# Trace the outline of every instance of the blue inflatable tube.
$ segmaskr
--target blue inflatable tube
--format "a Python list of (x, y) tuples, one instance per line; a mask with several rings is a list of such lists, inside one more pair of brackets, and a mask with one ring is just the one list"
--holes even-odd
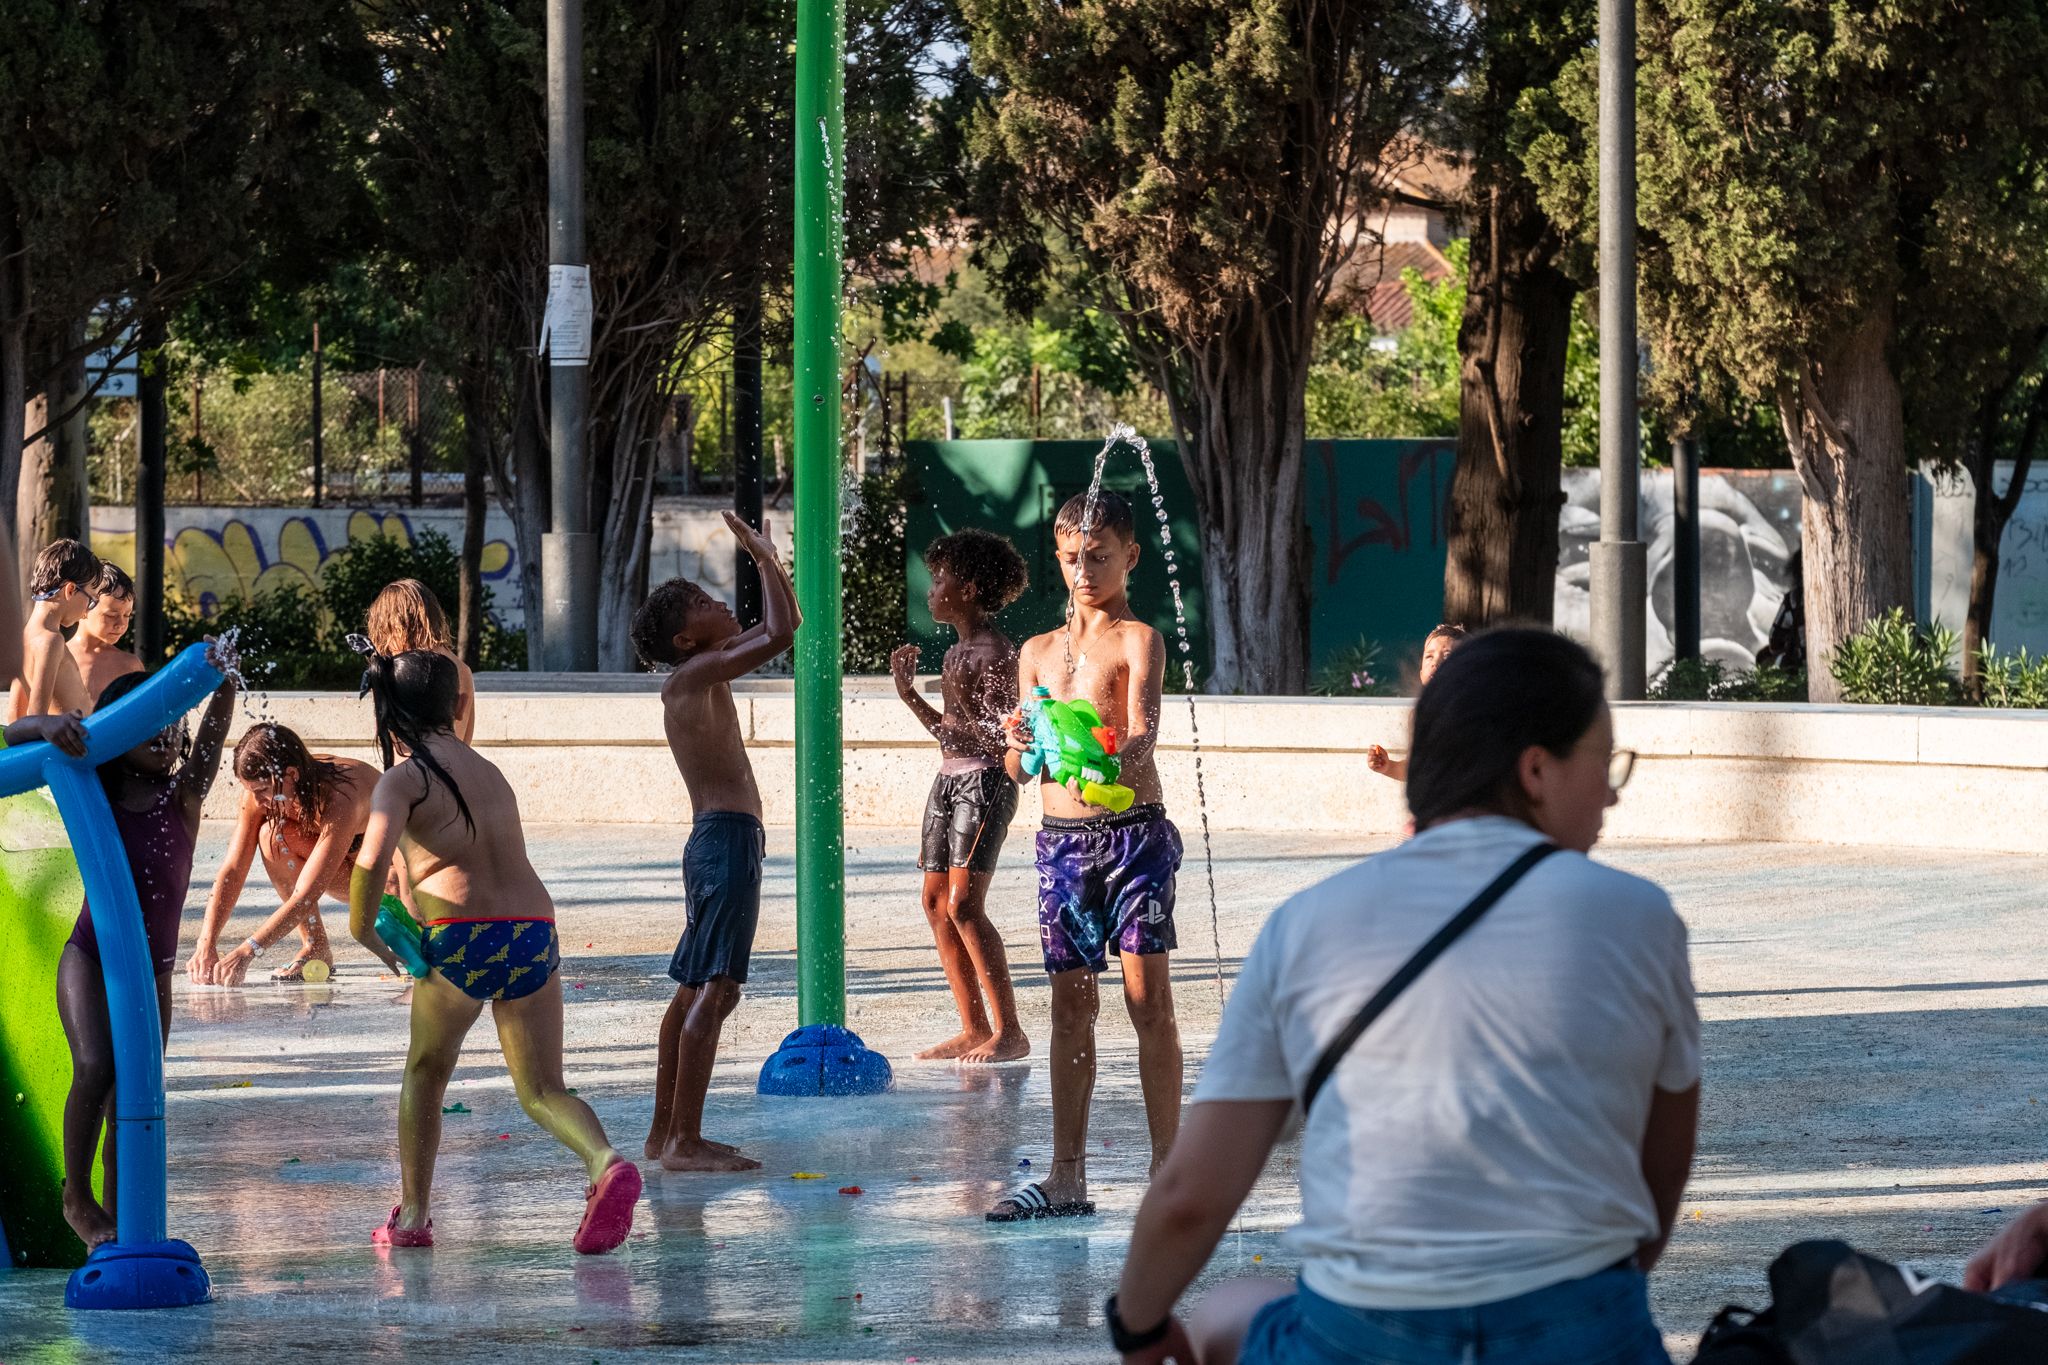
[(208, 1277), (189, 1244), (168, 1239), (162, 1048), (155, 975), (148, 951), (137, 892), (97, 768), (175, 723), (220, 686), (224, 675), (208, 660), (209, 645), (191, 645), (131, 693), (86, 719), (87, 752), (77, 759), (41, 742), (0, 751), (0, 798), (47, 785), (63, 820), (87, 895), (102, 960), (116, 1068), (117, 1239), (95, 1251), (67, 1286), (66, 1303), (71, 1308), (151, 1308), (197, 1304), (210, 1296)]

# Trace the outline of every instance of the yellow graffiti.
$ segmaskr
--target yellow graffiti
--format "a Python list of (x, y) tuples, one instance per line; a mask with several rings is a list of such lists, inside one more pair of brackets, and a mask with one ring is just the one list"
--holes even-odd
[[(219, 531), (187, 526), (170, 541), (165, 564), (166, 592), (196, 605), (262, 595), (291, 586), (310, 593), (318, 588), (321, 569), (334, 552), (323, 554), (321, 540), (310, 517), (290, 517), (279, 528), (274, 554), (266, 555), (256, 533), (244, 520), (232, 519)], [(348, 518), (344, 545), (380, 538), (411, 545), (412, 529), (403, 514), (379, 514), (357, 509)], [(136, 538), (132, 531), (110, 532), (95, 530), (91, 537), (94, 553), (134, 574)], [(513, 548), (503, 540), (491, 540), (484, 547), (480, 569), (487, 580), (503, 575), (512, 563)]]

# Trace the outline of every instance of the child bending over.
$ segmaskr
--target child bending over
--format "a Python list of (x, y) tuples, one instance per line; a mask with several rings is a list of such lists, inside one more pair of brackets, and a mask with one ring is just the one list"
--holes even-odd
[(942, 674), (944, 712), (931, 707), (913, 688), (917, 646), (903, 645), (890, 658), (899, 696), (940, 744), (943, 758), (924, 815), (919, 867), (923, 873), (923, 907), (962, 1023), (958, 1035), (916, 1054), (918, 1058), (978, 1064), (1018, 1060), (1029, 1054), (1030, 1043), (1019, 1023), (1003, 940), (985, 912), (986, 894), (1018, 800), (1016, 787), (1003, 768), (1003, 720), (1016, 706), (1017, 650), (991, 619), (1021, 595), (1029, 579), (1026, 563), (1010, 542), (986, 531), (964, 530), (936, 539), (923, 555), (932, 580), (928, 601), (935, 622), (953, 627), (959, 640), (945, 655)]

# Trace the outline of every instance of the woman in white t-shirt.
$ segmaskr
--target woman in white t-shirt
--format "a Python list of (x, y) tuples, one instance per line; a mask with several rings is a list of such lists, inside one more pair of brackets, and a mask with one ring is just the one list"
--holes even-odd
[[(1663, 1250), (1691, 1163), (1698, 1110), (1699, 1030), (1683, 926), (1661, 888), (1586, 858), (1634, 758), (1616, 750), (1598, 667), (1580, 646), (1547, 631), (1507, 629), (1476, 636), (1453, 653), (1417, 701), (1407, 793), (1419, 835), (1295, 897), (1272, 914), (1246, 961), (1179, 1138), (1142, 1204), (1109, 1323), (1128, 1365), (1494, 1365), (1670, 1365), (1647, 1304), (1646, 1274)], [(1304, 1122), (1300, 1167), (1303, 1219), (1289, 1237), (1303, 1257), (1299, 1285), (1252, 1279), (1219, 1288), (1185, 1329), (1171, 1314), (1270, 1157), (1323, 1050), (1375, 991), (1507, 867), (1546, 839), (1561, 850), (1538, 863), (1377, 1018), (1333, 1070)]]

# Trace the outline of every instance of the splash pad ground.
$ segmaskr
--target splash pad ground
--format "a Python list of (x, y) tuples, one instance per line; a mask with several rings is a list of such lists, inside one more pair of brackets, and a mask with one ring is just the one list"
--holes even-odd
[[(752, 1091), (756, 1068), (795, 1020), (792, 837), (774, 828), (757, 968), (711, 1096), (712, 1131), (766, 1161), (754, 1177), (651, 1176), (635, 1239), (616, 1256), (582, 1261), (568, 1250), (581, 1184), (567, 1156), (523, 1119), (481, 1024), (452, 1089), (436, 1195), (437, 1250), (386, 1257), (366, 1237), (395, 1197), (395, 1107), (406, 1015), (352, 944), (332, 986), (195, 990), (180, 979), (168, 1070), (171, 1227), (205, 1255), (217, 1302), (171, 1313), (67, 1314), (57, 1271), (0, 1275), (0, 1362), (154, 1360), (190, 1352), (228, 1361), (336, 1358), (937, 1362), (1106, 1361), (1097, 1308), (1116, 1276), (1146, 1168), (1134, 1046), (1113, 994), (1106, 997), (1091, 1167), (1103, 1216), (1088, 1224), (989, 1229), (979, 1215), (1029, 1161), (1048, 1161), (1049, 1105), (1043, 1060), (974, 1074), (906, 1060), (915, 1048), (952, 1032), (952, 1010), (914, 897), (913, 830), (849, 831), (849, 1022), (899, 1065), (893, 1095), (833, 1102), (760, 1100)], [(1618, 845), (1602, 856), (1666, 883), (1691, 926), (1708, 1059), (1700, 1163), (1653, 1297), (1674, 1349), (1686, 1349), (1722, 1301), (1759, 1299), (1769, 1257), (1799, 1237), (1831, 1235), (1946, 1277), (2016, 1207), (2048, 1193), (2048, 1078), (2038, 1066), (2048, 973), (2034, 958), (2048, 858), (1771, 845)], [(654, 1027), (669, 995), (664, 971), (679, 919), (678, 831), (641, 826), (552, 827), (532, 831), (534, 861), (561, 901), (570, 1075), (623, 1150), (637, 1151), (650, 1115)], [(1216, 840), (1226, 978), (1274, 903), (1385, 841), (1224, 833)], [(1276, 1159), (1209, 1274), (1288, 1270), (1280, 1236), (1298, 1199), (1291, 1148)], [(1031, 923), (1031, 871), (1019, 832), (989, 902), (1010, 944), (1026, 1024), (1042, 1052), (1048, 1005)], [(1217, 1022), (1205, 898), (1188, 886), (1176, 983), (1192, 1078)], [(208, 825), (198, 865), (216, 862), (227, 830)], [(203, 892), (196, 889), (186, 923), (188, 952)], [(231, 933), (254, 923), (252, 895)]]

